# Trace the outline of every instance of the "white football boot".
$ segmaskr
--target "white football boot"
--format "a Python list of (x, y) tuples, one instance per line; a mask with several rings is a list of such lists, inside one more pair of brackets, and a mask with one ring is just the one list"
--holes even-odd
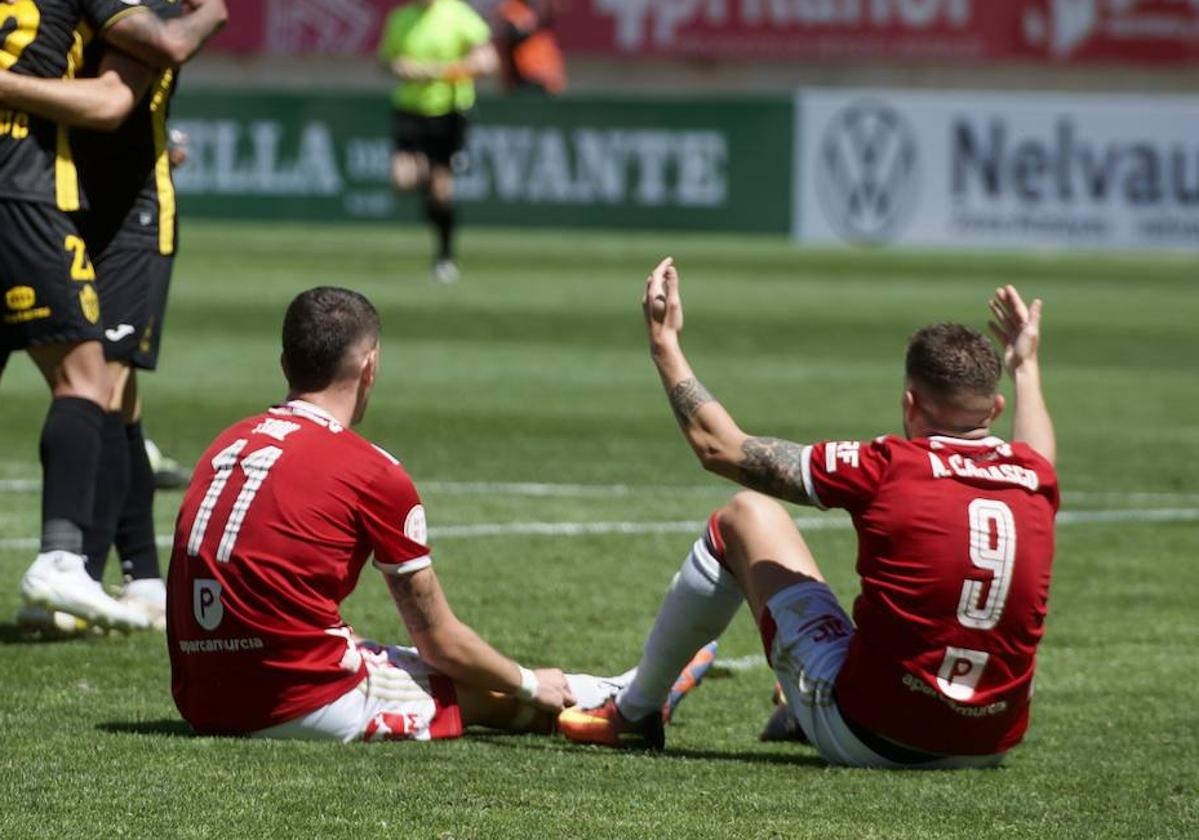
[(158, 631), (166, 631), (166, 595), (165, 582), (160, 578), (127, 580), (116, 597), (120, 603), (143, 614), (148, 621), (151, 628)]
[(460, 278), (460, 270), (456, 262), (451, 259), (437, 259), (432, 266), (432, 275), (434, 280), (439, 283), (449, 285), (457, 282)]
[(73, 615), (99, 627), (126, 631), (149, 628), (151, 622), (144, 614), (121, 603), (106, 593), (100, 583), (90, 577), (85, 568), (85, 560), (82, 556), (64, 551), (53, 551), (40, 554), (21, 579), (20, 588), (23, 599), (27, 604)]

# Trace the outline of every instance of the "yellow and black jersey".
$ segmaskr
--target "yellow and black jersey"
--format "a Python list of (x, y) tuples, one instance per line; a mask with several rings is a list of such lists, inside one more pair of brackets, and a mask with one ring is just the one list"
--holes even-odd
[[(72, 78), (79, 67), (84, 46), (95, 32), (101, 32), (128, 14), (144, 12), (140, 0), (18, 0), (14, 3), (0, 2), (0, 67), (15, 73), (45, 78)], [(53, 122), (19, 111), (0, 108), (0, 198), (53, 205), (67, 211), (79, 209), (82, 201), (66, 131)]]
[[(175, 198), (168, 152), (167, 120), (170, 101), (175, 89), (178, 71), (170, 69), (157, 72), (154, 83), (121, 127), (115, 133), (75, 129), (71, 131), (71, 145), (88, 206), (75, 220), (92, 254), (97, 255), (113, 243), (157, 249), (163, 255), (174, 254), (176, 226)], [(97, 76), (106, 48), (102, 42), (94, 41), (85, 48), (81, 76)], [(182, 14), (178, 0), (144, 0), (143, 5), (166, 20)]]

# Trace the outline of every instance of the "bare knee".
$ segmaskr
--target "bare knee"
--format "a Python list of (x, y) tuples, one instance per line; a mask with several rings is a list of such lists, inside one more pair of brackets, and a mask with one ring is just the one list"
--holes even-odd
[(789, 515), (780, 503), (768, 496), (754, 491), (740, 491), (732, 499), (717, 511), (717, 520), (722, 537), (727, 542), (738, 539), (738, 533), (743, 533), (782, 523), (792, 525)]
[(428, 166), (422, 157), (408, 153), (398, 153), (392, 156), (392, 176), (393, 184), (398, 191), (411, 191), (417, 189), (428, 177)]
[(756, 492), (746, 491), (737, 494), (723, 507), (717, 511), (717, 525), (725, 547), (724, 556), (725, 565), (745, 584), (752, 603), (764, 604), (773, 593), (789, 585), (807, 580), (823, 580), (820, 570), (788, 510), (773, 498)]

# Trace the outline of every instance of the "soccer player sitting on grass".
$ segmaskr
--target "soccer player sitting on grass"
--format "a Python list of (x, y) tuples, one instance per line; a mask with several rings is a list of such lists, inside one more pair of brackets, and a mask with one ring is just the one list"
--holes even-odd
[[(1000, 357), (984, 336), (969, 327), (945, 322), (920, 329), (908, 342), (902, 406), (904, 436), (808, 445), (745, 434), (695, 377), (678, 343), (684, 320), (677, 271), (669, 258), (649, 277), (643, 302), (651, 352), (679, 425), (705, 468), (749, 487), (715, 512), (666, 594), (632, 683), (597, 709), (568, 709), (559, 716), (560, 731), (576, 742), (661, 748), (664, 740), (658, 710), (679, 667), (727, 626), (743, 600), (748, 600), (790, 713), (824, 760), (849, 766), (946, 768), (994, 766), (1021, 740), (1028, 723), (1036, 648), (1043, 634), (1059, 495), (1052, 424), (1042, 396), (1037, 356), (1041, 302), (1026, 306), (1012, 285), (998, 290), (990, 303), (992, 326), (1015, 386), (1013, 443), (992, 436), (991, 427), (1003, 410)], [(858, 534), (861, 587), (852, 621), (839, 605), (788, 512), (769, 496), (796, 503), (848, 509)]]
[[(197, 732), (351, 741), (457, 737), (470, 723), (513, 730), (552, 729), (553, 715), (575, 700), (600, 703), (607, 694), (602, 680), (552, 669), (527, 670), (494, 650), (451, 611), (431, 563), (424, 507), (401, 463), (350, 430), (363, 417), (379, 366), (379, 317), (362, 294), (324, 286), (299, 294), (289, 306), (284, 320), (282, 364), (289, 388), (288, 401), (237, 423), (219, 435), (199, 461), (178, 516), (168, 579), (168, 635), (173, 695), (181, 713)], [(372, 554), (417, 649), (388, 647), (360, 640), (340, 616), (340, 604), (355, 587), (365, 562)]]

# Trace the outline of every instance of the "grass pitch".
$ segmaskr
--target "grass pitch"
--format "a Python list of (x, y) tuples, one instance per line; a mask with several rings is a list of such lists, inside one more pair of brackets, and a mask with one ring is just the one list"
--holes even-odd
[[(372, 297), (384, 318), (383, 374), (362, 432), (402, 458), (426, 497), (438, 571), (456, 611), (504, 651), (527, 663), (617, 673), (633, 663), (664, 588), (708, 513), (732, 488), (701, 473), (677, 432), (645, 351), (638, 301), (645, 272), (666, 252), (675, 255), (683, 271), (688, 350), (701, 378), (750, 431), (799, 439), (870, 436), (897, 429), (902, 346), (908, 333), (932, 319), (984, 323), (989, 290), (1009, 280), (1046, 301), (1044, 357), (1048, 394), (1058, 425), (1064, 504), (1050, 614), (1029, 736), (999, 771), (900, 774), (825, 768), (809, 748), (758, 744), (772, 681), (744, 612), (722, 642), (720, 658), (744, 667), (718, 671), (681, 709), (663, 757), (614, 753), (531, 736), (484, 735), (446, 744), (335, 745), (191, 738), (172, 707), (164, 639), (150, 634), (34, 644), (20, 642), (13, 627), (19, 575), (33, 557), (38, 509), (36, 442), (47, 399), (28, 362), (13, 358), (0, 391), (0, 625), (0, 837), (846, 837), (1195, 837), (1199, 832), (1196, 668), (1199, 520), (1198, 265), (1194, 259), (992, 257), (806, 253), (776, 239), (467, 231), (463, 283), (449, 288), (428, 282), (426, 234), (381, 228), (192, 224), (184, 231), (160, 372), (145, 380), (147, 430), (166, 450), (190, 462), (222, 427), (283, 395), (277, 368), (279, 322), (294, 293), (319, 283), (349, 284)], [(854, 595), (853, 537), (843, 516), (824, 515), (808, 539), (843, 601)], [(360, 633), (388, 641), (403, 641), (403, 631), (378, 577), (368, 570), (345, 612)], [(158, 502), (159, 532), (169, 533), (179, 494), (163, 493)]]

